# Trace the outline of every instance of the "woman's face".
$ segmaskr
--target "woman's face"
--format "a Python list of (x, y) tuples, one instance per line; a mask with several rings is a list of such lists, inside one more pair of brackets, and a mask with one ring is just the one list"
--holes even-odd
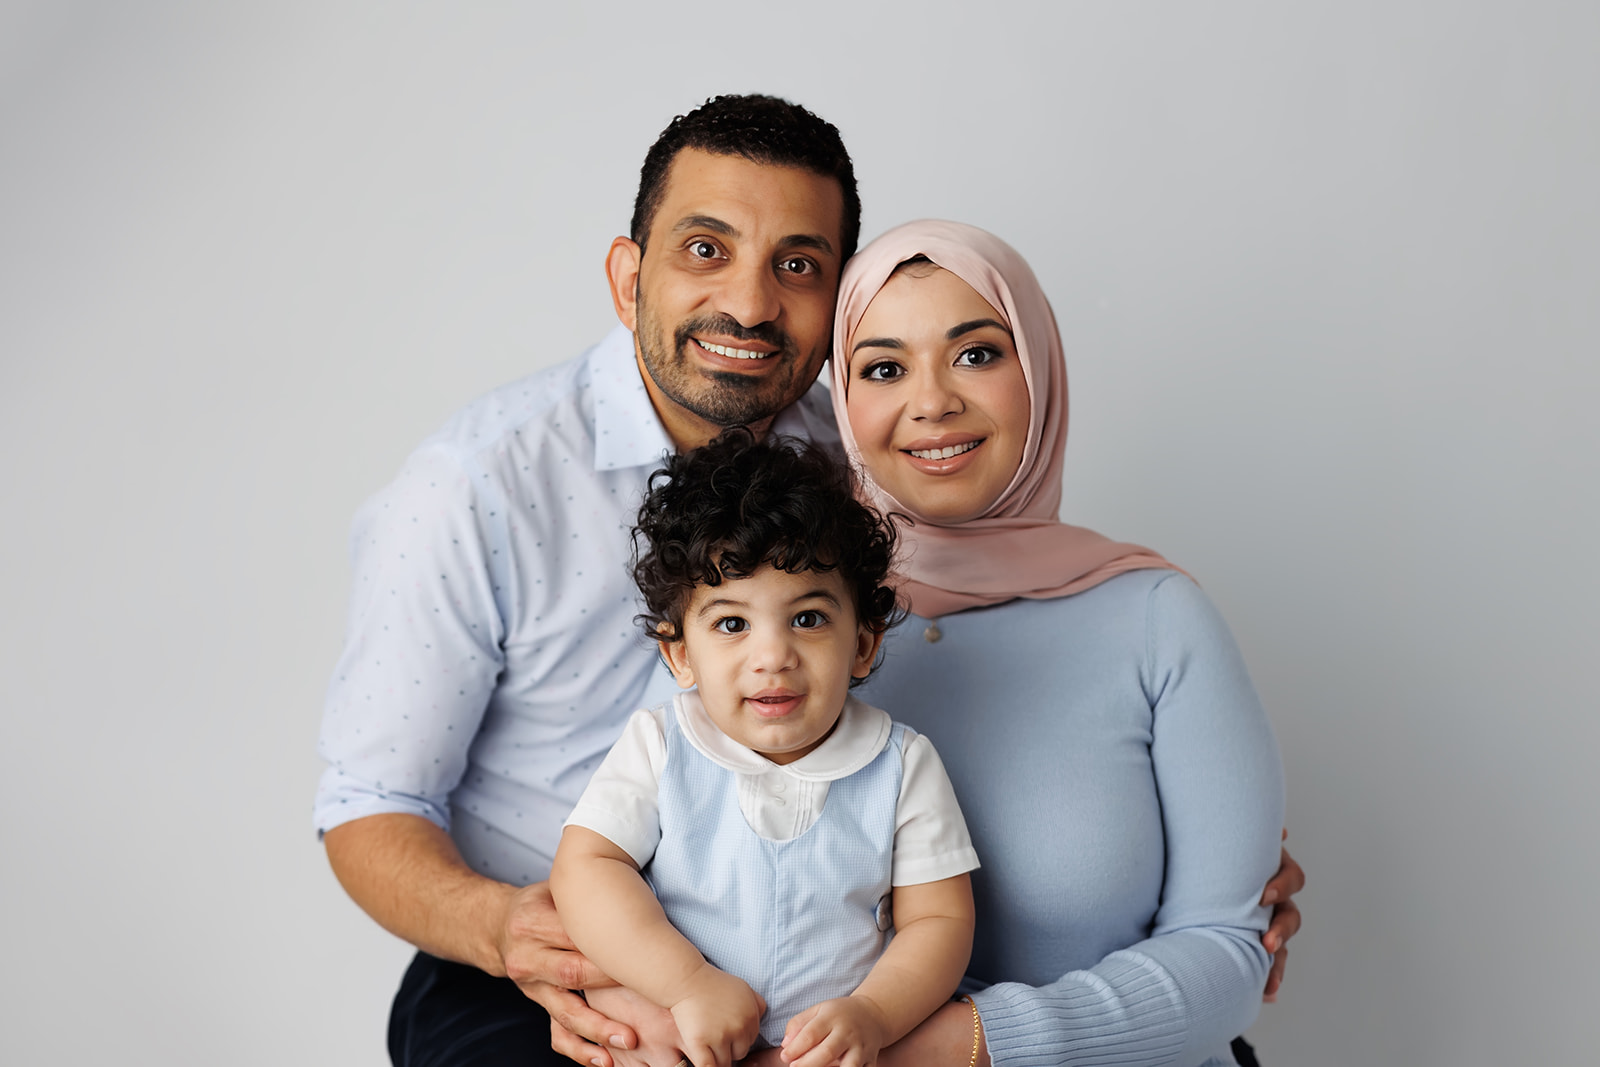
[(931, 265), (915, 265), (892, 276), (872, 300), (850, 340), (846, 405), (848, 419), (868, 472), (883, 490), (930, 521), (950, 525), (977, 517), (1001, 496), (1020, 466), (1028, 430), (1030, 403), (1023, 371), (1012, 337), (999, 312), (956, 275)]

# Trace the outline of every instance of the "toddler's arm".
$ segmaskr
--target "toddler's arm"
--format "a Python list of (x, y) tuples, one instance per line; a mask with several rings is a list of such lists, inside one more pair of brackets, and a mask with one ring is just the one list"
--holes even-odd
[(564, 829), (549, 882), (558, 914), (575, 945), (612, 978), (671, 1012), (685, 1043), (681, 1050), (696, 1067), (729, 1067), (747, 1052), (757, 1037), (765, 1003), (745, 982), (710, 965), (695, 947), (672, 926), (629, 854), (602, 835), (573, 824)]
[(787, 1025), (781, 1056), (795, 1067), (825, 1067), (836, 1062), (844, 1067), (871, 1067), (881, 1048), (903, 1037), (952, 997), (970, 958), (974, 926), (974, 908), (969, 875), (963, 874), (931, 883), (896, 887), (891, 894), (896, 933), (884, 954), (852, 995), (824, 1002), (796, 1015)]

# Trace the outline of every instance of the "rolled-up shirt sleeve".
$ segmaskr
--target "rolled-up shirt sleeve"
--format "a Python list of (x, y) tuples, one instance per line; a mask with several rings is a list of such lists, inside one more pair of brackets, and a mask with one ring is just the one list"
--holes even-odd
[(504, 507), (484, 497), (485, 488), (469, 464), (443, 446), (425, 446), (413, 455), (394, 482), (366, 503), (356, 516), (351, 540), (352, 594), (345, 646), (328, 689), (318, 748), (327, 763), (314, 804), (314, 823), (319, 834), (348, 821), (380, 813), (410, 813), (450, 830), (449, 796), (467, 770), (468, 754), (503, 665), (504, 599), (514, 587), (507, 573), (512, 561), (505, 546)]

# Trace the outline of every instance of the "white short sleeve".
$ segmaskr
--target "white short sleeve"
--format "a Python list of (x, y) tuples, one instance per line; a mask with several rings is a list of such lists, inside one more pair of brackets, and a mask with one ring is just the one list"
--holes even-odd
[(626, 852), (641, 869), (650, 861), (660, 840), (658, 796), (660, 779), (666, 756), (661, 716), (672, 713), (670, 705), (633, 712), (624, 728), (623, 733), (596, 770), (590, 782), (563, 826), (580, 825), (606, 838)]
[(980, 864), (950, 782), (940, 759), (927, 737), (909, 732), (903, 753), (903, 775), (897, 809), (892, 875), (893, 886), (915, 885), (938, 881), (978, 868)]

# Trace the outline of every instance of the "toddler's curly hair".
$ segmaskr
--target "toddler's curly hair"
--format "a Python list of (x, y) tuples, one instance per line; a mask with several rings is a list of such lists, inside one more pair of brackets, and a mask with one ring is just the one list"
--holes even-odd
[(633, 576), (647, 607), (637, 618), (652, 638), (672, 642), (682, 633), (683, 615), (694, 588), (749, 576), (765, 564), (790, 573), (839, 571), (849, 589), (858, 619), (873, 632), (882, 633), (904, 616), (887, 581), (897, 539), (892, 523), (855, 498), (850, 470), (816, 445), (790, 438), (757, 441), (747, 429), (734, 427), (703, 447), (673, 456), (651, 475), (633, 534)]

